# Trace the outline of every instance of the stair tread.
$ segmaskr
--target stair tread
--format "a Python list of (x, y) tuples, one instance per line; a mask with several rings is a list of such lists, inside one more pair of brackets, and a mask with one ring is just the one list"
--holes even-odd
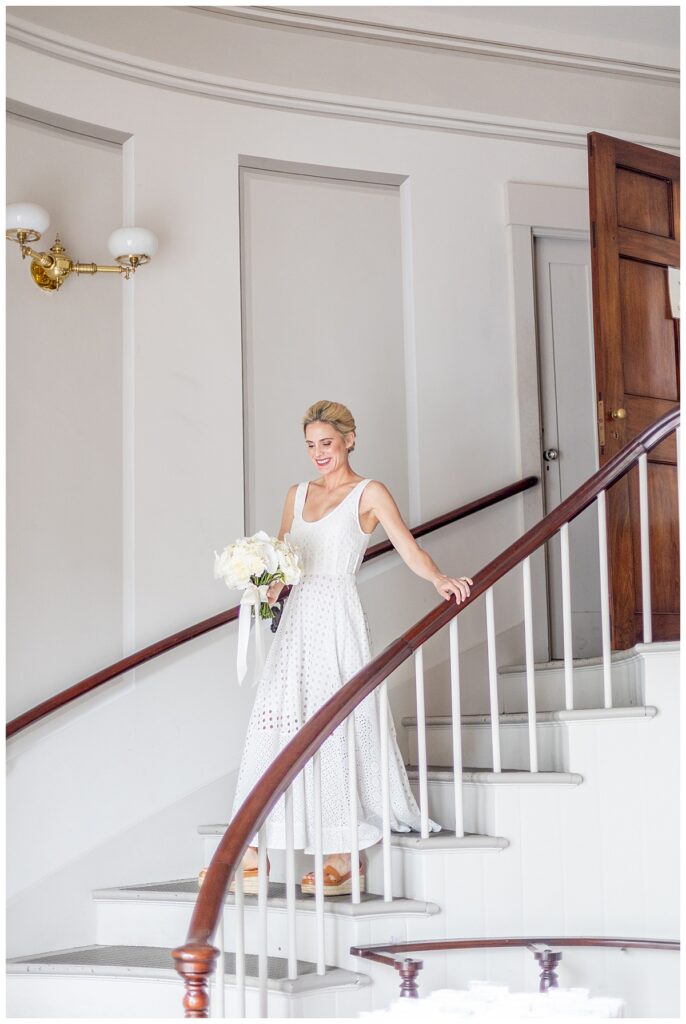
[[(657, 707), (649, 705), (632, 705), (623, 707), (550, 711), (537, 712), (536, 717), (537, 723), (627, 719), (644, 718), (649, 719), (657, 716)], [(501, 725), (518, 724), (528, 724), (528, 712), (503, 712), (498, 717)], [(491, 725), (491, 714), (461, 715), (462, 726), (481, 725)], [(452, 715), (433, 715), (425, 718), (427, 727), (434, 726), (452, 726)], [(417, 716), (404, 716), (401, 721), (403, 726), (417, 726)]]
[[(52, 951), (7, 959), (8, 973), (56, 974), (61, 973), (139, 977), (173, 978), (181, 982), (173, 963), (171, 947), (96, 944), (80, 947)], [(299, 987), (311, 987), (314, 981), (318, 986), (347, 984), (356, 985), (367, 983), (369, 979), (366, 975), (332, 966), (326, 966), (326, 976), (316, 976), (316, 963), (298, 960), (298, 979), (288, 979), (288, 959), (283, 957), (268, 956), (268, 977), (272, 987), (294, 991)], [(259, 955), (245, 953), (245, 980), (257, 980), (259, 972)], [(235, 953), (227, 951), (225, 955), (225, 977), (235, 977)], [(301, 975), (305, 982), (299, 986)]]
[[(494, 836), (478, 833), (467, 833), (463, 836), (457, 838), (454, 831), (444, 828), (439, 832), (430, 833), (428, 839), (423, 839), (420, 833), (414, 831), (399, 833), (391, 833), (391, 845), (402, 848), (421, 849), (505, 849), (509, 844), (508, 840), (503, 837)], [(228, 828), (228, 824), (207, 824), (198, 827), (198, 834), (205, 836), (223, 836)]]
[[(564, 671), (564, 660), (558, 659), (534, 662), (534, 671), (555, 670)], [(573, 669), (589, 666), (595, 667), (603, 664), (603, 654), (584, 658), (573, 658)], [(614, 664), (635, 658), (637, 653), (636, 648), (623, 651), (611, 651), (611, 660)], [(526, 664), (498, 666), (498, 674), (518, 673), (526, 672)]]
[[(463, 782), (499, 784), (550, 785), (562, 785), (577, 786), (583, 782), (583, 777), (577, 773), (567, 772), (555, 772), (541, 771), (533, 773), (526, 770), (504, 768), (499, 772), (483, 769), (464, 767), (462, 772)], [(448, 781), (454, 779), (453, 766), (437, 765), (427, 765), (428, 781)], [(417, 765), (406, 765), (407, 772), (409, 779), (417, 779), (419, 775), (419, 769)]]
[[(341, 916), (368, 916), (380, 914), (427, 915), (438, 913), (440, 909), (435, 903), (399, 897), (390, 902), (384, 902), (383, 895), (367, 892), (361, 894), (361, 902), (353, 905), (350, 895), (326, 897), (324, 903), (325, 912)], [(199, 890), (197, 877), (174, 880), (97, 889), (93, 894), (95, 900), (131, 900), (196, 902)], [(286, 908), (286, 883), (270, 881), (268, 885), (268, 904), (276, 908)], [(296, 884), (296, 909), (315, 913), (315, 896), (301, 893), (300, 886)], [(245, 908), (256, 907), (258, 899), (257, 895), (244, 894)], [(225, 898), (225, 905), (234, 905), (235, 895), (227, 891)]]
[(432, 832), (425, 840), (417, 831), (395, 835), (396, 845), (402, 848), (439, 851), (467, 849), (482, 850), (494, 850), (499, 851), (509, 846), (509, 841), (504, 837), (473, 833), (467, 833), (463, 836), (457, 837), (454, 831), (442, 828), (440, 832)]

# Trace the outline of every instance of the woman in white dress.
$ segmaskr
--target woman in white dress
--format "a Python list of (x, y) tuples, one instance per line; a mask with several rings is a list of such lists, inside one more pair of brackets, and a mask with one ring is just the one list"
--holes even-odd
[[(356, 427), (350, 411), (340, 404), (321, 400), (309, 408), (303, 420), (306, 448), (319, 476), (315, 481), (291, 486), (286, 497), (279, 536), (287, 536), (301, 550), (303, 578), (291, 591), (260, 678), (248, 728), (232, 812), (232, 818), (268, 766), (318, 708), (371, 659), (367, 621), (359, 599), (355, 579), (372, 532), (379, 522), (409, 569), (432, 584), (443, 599), (461, 602), (470, 592), (471, 579), (446, 576), (413, 538), (387, 488), (380, 482), (363, 478), (352, 469), (348, 460), (355, 445)], [(351, 892), (348, 749), (345, 722), (323, 743), (320, 753), (325, 896)], [(379, 690), (366, 697), (354, 711), (358, 802), (358, 847), (361, 851), (382, 838), (381, 767), (379, 721)], [(420, 816), (397, 743), (393, 721), (389, 712), (389, 751), (391, 827), (394, 831), (420, 830)], [(311, 761), (293, 783), (294, 848), (314, 853), (313, 779)], [(286, 846), (283, 796), (266, 822), (267, 848), (282, 849)], [(249, 846), (243, 860), (245, 892), (257, 892), (257, 846)], [(266, 597), (271, 605), (278, 600), (283, 584), (272, 584)], [(315, 892), (313, 871), (301, 880), (302, 892)], [(364, 868), (360, 862), (360, 885), (364, 889)], [(437, 832), (441, 827), (431, 820), (430, 829)]]

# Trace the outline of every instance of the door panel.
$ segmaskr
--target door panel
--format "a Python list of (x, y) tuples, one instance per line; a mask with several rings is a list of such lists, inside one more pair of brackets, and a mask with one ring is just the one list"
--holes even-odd
[[(679, 158), (596, 133), (589, 134), (589, 185), (592, 237), (593, 300), (597, 397), (603, 404), (605, 444), (599, 446), (601, 466), (630, 440), (679, 401), (679, 324), (671, 318), (666, 268), (679, 265)], [(653, 620), (653, 639), (675, 639), (679, 636), (678, 529), (676, 454), (672, 438), (650, 455), (648, 463)], [(626, 649), (643, 638), (640, 561), (640, 527), (637, 472), (633, 472), (607, 492), (612, 642), (614, 649)]]
[[(627, 396), (625, 406), (627, 413), (626, 422), (629, 435), (634, 436), (640, 433), (673, 408), (673, 402)], [(661, 462), (676, 465), (676, 436), (673, 434), (650, 452), (649, 463)]]
[(670, 204), (670, 191), (668, 182), (663, 179), (618, 166), (616, 177), (617, 201), (617, 221), (619, 226), (663, 236), (669, 238), (673, 237), (673, 219)]
[[(648, 395), (654, 398), (677, 400), (677, 369), (673, 322), (669, 316), (669, 299), (667, 285), (667, 276), (663, 267), (633, 260), (620, 259), (621, 338), (625, 393), (636, 395)], [(645, 344), (645, 338), (650, 338), (650, 345)]]
[[(651, 564), (651, 596), (654, 640), (671, 639), (670, 633), (678, 623), (674, 609), (679, 607), (679, 583), (678, 560), (679, 556), (678, 525), (670, 511), (677, 500), (677, 481), (670, 465), (666, 463), (655, 464), (649, 459), (648, 483), (650, 515), (649, 541)], [(642, 636), (642, 606), (640, 548), (634, 547), (635, 627)], [(634, 518), (639, 516), (639, 492), (636, 474), (632, 474), (629, 482), (631, 514)]]

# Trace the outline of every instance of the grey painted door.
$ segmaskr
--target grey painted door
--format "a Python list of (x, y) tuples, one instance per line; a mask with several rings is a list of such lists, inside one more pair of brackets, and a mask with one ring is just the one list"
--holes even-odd
[[(587, 238), (536, 238), (535, 255), (542, 439), (541, 463), (547, 512), (554, 508), (598, 468), (596, 429), (590, 252)], [(573, 655), (578, 658), (595, 656), (601, 653), (599, 580), (595, 510), (592, 506), (570, 525), (570, 559)], [(548, 545), (547, 570), (551, 658), (563, 658), (560, 541), (557, 535)]]

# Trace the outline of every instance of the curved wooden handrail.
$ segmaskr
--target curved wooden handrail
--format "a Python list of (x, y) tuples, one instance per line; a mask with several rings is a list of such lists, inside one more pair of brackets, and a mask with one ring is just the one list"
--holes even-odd
[[(419, 953), (437, 951), (509, 948), (524, 948), (533, 953), (541, 968), (539, 991), (545, 992), (558, 986), (558, 967), (562, 954), (553, 952), (550, 947), (617, 948), (625, 951), (629, 949), (647, 949), (665, 951), (680, 951), (680, 941), (596, 936), (588, 937), (569, 936), (561, 937), (530, 937), (422, 940), (394, 943), (384, 943), (350, 947), (350, 954), (397, 969), (402, 981), (399, 997), (419, 998), (418, 976), (425, 963), (411, 956), (398, 957), (394, 954)], [(537, 950), (536, 946), (546, 946), (545, 950)]]
[(418, 940), (407, 942), (374, 944), (359, 946), (352, 946), (349, 951), (352, 955), (395, 967), (399, 964), (394, 954), (450, 950), (457, 949), (507, 948), (526, 948), (537, 945), (564, 947), (595, 947), (629, 949), (680, 950), (680, 942), (676, 940), (665, 940), (593, 936), (589, 937), (534, 937), (527, 937), (424, 940)]
[[(8, 723), (6, 727), (6, 739), (18, 732), (83, 695), (159, 656), (237, 619), (240, 606), (235, 606), (168, 636), (106, 667), (63, 690), (23, 713)], [(538, 476), (528, 476), (411, 529), (413, 536), (417, 538), (458, 521), (535, 486), (538, 482)], [(393, 550), (391, 542), (385, 541), (368, 548), (363, 560), (367, 561)]]
[(277, 802), (301, 770), (331, 734), (372, 691), (431, 637), (512, 569), (553, 536), (563, 524), (577, 517), (595, 498), (627, 473), (643, 453), (650, 451), (674, 431), (681, 421), (679, 408), (671, 411), (636, 437), (557, 507), (474, 576), (470, 595), (458, 606), (453, 600), (441, 603), (407, 631), (393, 641), (335, 693), (305, 724), (274, 760), (238, 810), (209, 864), (190, 923), (185, 945), (172, 951), (178, 973), (185, 978), (190, 990), (197, 992), (207, 971), (211, 973), (218, 951), (209, 944), (217, 926), (227, 887), (247, 847)]

